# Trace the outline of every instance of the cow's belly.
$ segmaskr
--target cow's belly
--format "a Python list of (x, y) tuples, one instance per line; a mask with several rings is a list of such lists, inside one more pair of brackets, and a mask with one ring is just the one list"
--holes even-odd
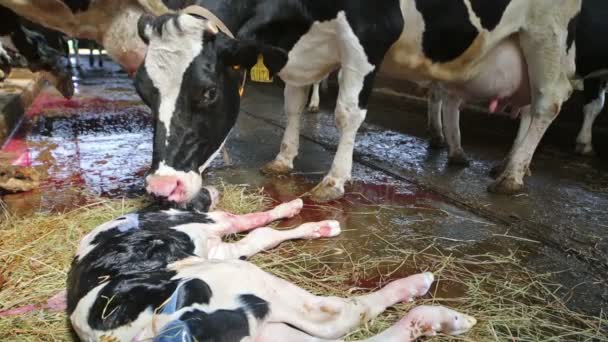
[(288, 57), (288, 61), (284, 68), (280, 71), (279, 75), (285, 83), (295, 86), (303, 86), (318, 82), (324, 78), (331, 72), (336, 69), (340, 63), (340, 54), (337, 48), (337, 34), (336, 29), (340, 24), (338, 19), (324, 22), (315, 22), (307, 33), (303, 35), (289, 52)]

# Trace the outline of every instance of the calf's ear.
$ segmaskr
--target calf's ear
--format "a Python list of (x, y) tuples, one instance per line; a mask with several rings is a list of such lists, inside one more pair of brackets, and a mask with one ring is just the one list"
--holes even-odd
[(144, 14), (139, 18), (138, 23), (138, 33), (141, 40), (147, 45), (149, 44), (150, 35), (152, 34), (152, 30), (153, 26), (152, 25), (155, 19), (155, 17), (149, 14)]
[(248, 40), (240, 40), (232, 39), (222, 33), (217, 34), (223, 36), (219, 47), (220, 51), (220, 56), (226, 65), (231, 66), (239, 66), (248, 69), (255, 65), (260, 55), (264, 58), (264, 63), (270, 72), (271, 76), (279, 72), (284, 67), (287, 62), (288, 56), (286, 52), (282, 49), (254, 41)]

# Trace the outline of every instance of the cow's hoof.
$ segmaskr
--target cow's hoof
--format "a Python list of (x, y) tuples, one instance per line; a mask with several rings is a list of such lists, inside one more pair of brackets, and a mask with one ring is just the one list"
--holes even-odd
[(497, 164), (490, 169), (489, 175), (493, 178), (495, 179), (499, 177), (498, 176), (504, 172), (506, 164), (505, 165), (504, 161)]
[(588, 157), (593, 157), (596, 155), (594, 150), (591, 144), (579, 143), (577, 143), (576, 146), (575, 150), (577, 154)]
[(429, 140), (429, 147), (432, 149), (441, 149), (445, 147), (446, 145), (445, 138), (442, 136), (431, 136)]
[(312, 107), (308, 107), (308, 109), (307, 109), (309, 113), (318, 113), (320, 110), (321, 109), (317, 106), (310, 106)]
[[(493, 167), (491, 169), (489, 173), (490, 176), (495, 179), (499, 177), (504, 171), (506, 168), (506, 164), (504, 161), (497, 164)], [(528, 177), (532, 176), (532, 173), (530, 168), (528, 165), (525, 172), (525, 176)]]
[(293, 168), (280, 161), (275, 160), (273, 161), (268, 163), (261, 168), (261, 172), (264, 174), (269, 175), (284, 175), (289, 174), (292, 170)]
[(495, 194), (512, 195), (522, 192), (524, 186), (523, 182), (517, 182), (514, 178), (510, 177), (505, 177), (494, 182), (488, 186), (488, 191)]
[(460, 152), (448, 157), (448, 164), (452, 166), (459, 166), (466, 167), (470, 165), (470, 161), (463, 152)]
[(310, 196), (313, 201), (321, 203), (339, 199), (342, 198), (345, 192), (344, 191), (343, 185), (339, 185), (332, 177), (327, 177), (310, 192)]

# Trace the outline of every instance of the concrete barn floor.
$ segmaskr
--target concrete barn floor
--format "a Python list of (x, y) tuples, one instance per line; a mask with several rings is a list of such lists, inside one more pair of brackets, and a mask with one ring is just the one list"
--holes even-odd
[[(436, 236), (436, 243), (446, 251), (455, 248), (472, 253), (517, 251), (527, 266), (538, 272), (556, 272), (555, 281), (563, 285), (562, 294), (570, 307), (595, 315), (608, 310), (608, 212), (608, 163), (600, 158), (587, 159), (574, 156), (568, 144), (574, 141), (577, 126), (565, 124), (550, 132), (535, 157), (525, 193), (514, 197), (491, 195), (485, 189), (491, 180), (487, 175), (491, 166), (506, 154), (517, 124), (511, 120), (463, 112), (463, 146), (473, 161), (469, 168), (446, 167), (446, 152), (428, 149), (426, 139), (426, 109), (420, 101), (377, 93), (372, 99), (367, 121), (358, 134), (353, 178), (344, 199), (320, 207), (308, 202), (303, 214), (288, 223), (332, 218), (340, 220), (346, 231), (338, 238), (321, 242), (339, 245), (360, 255), (381, 255), (388, 241), (398, 246), (425, 248), (407, 239), (412, 233)], [(20, 156), (46, 171), (41, 189), (26, 193), (2, 196), (11, 211), (25, 213), (40, 209), (63, 210), (85, 202), (85, 191), (112, 197), (142, 193), (143, 177), (151, 158), (152, 121), (148, 109), (140, 101), (126, 75), (109, 61), (104, 69), (87, 69), (75, 80), (79, 93), (70, 101), (64, 99), (53, 89), (45, 89), (33, 103), (17, 133), (4, 146), (2, 152)], [(206, 176), (211, 181), (221, 178), (225, 182), (261, 186), (274, 198), (281, 201), (294, 198), (311, 189), (330, 167), (338, 138), (331, 113), (335, 94), (323, 94), (321, 113), (303, 115), (301, 150), (293, 175), (285, 177), (265, 177), (257, 170), (277, 153), (285, 122), (282, 107), (282, 87), (275, 85), (257, 85), (248, 83), (238, 123), (227, 144), (233, 164), (225, 166), (221, 158), (215, 161)]]

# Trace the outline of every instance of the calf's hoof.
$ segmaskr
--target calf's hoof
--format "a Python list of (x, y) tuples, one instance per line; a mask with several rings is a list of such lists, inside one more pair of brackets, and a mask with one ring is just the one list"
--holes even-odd
[(280, 161), (275, 160), (273, 161), (268, 163), (261, 168), (261, 172), (264, 174), (269, 175), (284, 175), (289, 174), (292, 170), (293, 168)]
[(308, 107), (308, 109), (307, 109), (309, 113), (318, 113), (320, 110), (321, 109), (317, 106), (310, 106), (312, 107)]
[(429, 147), (432, 149), (441, 149), (445, 147), (446, 145), (445, 138), (442, 136), (431, 136), (429, 140)]
[(575, 149), (576, 153), (582, 156), (590, 157), (594, 157), (596, 155), (594, 150), (591, 144), (577, 143)]
[(461, 152), (448, 157), (448, 164), (454, 166), (459, 166), (466, 167), (470, 165), (470, 160), (467, 158), (465, 154)]
[(342, 198), (345, 192), (344, 191), (343, 185), (338, 185), (337, 181), (330, 177), (327, 177), (311, 191), (310, 195), (311, 199), (315, 202), (321, 203), (339, 199)]
[(477, 320), (473, 317), (456, 311), (443, 306), (432, 306), (424, 305), (413, 308), (402, 320), (405, 325), (410, 328), (415, 336), (434, 336), (438, 333), (455, 336), (463, 334), (470, 330), (473, 326), (477, 324)]
[(524, 186), (523, 182), (517, 182), (514, 178), (510, 177), (504, 177), (506, 178), (499, 179), (494, 182), (488, 186), (488, 191), (495, 194), (512, 195), (522, 192)]

